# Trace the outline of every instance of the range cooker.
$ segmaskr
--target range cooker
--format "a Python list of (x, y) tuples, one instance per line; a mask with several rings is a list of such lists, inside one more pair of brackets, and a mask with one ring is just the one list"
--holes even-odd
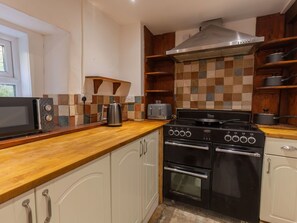
[(167, 198), (184, 202), (208, 209), (248, 222), (259, 222), (260, 195), (263, 152), (265, 140), (265, 134), (254, 125), (250, 123), (251, 119), (251, 112), (212, 110), (203, 110), (177, 109), (177, 119), (172, 121), (164, 126), (164, 197)]

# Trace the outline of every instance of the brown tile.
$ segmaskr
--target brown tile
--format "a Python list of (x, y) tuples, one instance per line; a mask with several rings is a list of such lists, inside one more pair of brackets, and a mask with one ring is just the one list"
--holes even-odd
[(97, 97), (99, 96), (95, 95), (92, 95), (92, 104), (97, 104), (98, 102), (97, 101)]
[(120, 103), (120, 96), (116, 96), (115, 95), (114, 100), (116, 103)]
[(198, 108), (198, 101), (191, 101), (190, 104), (190, 108)]
[(229, 77), (234, 75), (234, 72), (232, 68), (227, 68), (229, 69), (225, 69), (225, 77)]
[(136, 112), (137, 111), (141, 111), (141, 104), (136, 103), (134, 106)]
[(179, 80), (183, 80), (183, 73), (177, 73), (176, 75), (176, 79)]
[(198, 101), (198, 108), (201, 109), (205, 109), (206, 107), (206, 101)]
[(176, 90), (176, 94), (183, 94), (183, 87), (177, 87)]
[(241, 101), (242, 99), (242, 94), (240, 93), (235, 93), (233, 94), (232, 95), (232, 101)]
[(243, 93), (249, 93), (253, 92), (253, 85), (243, 85)]
[(58, 105), (68, 105), (69, 103), (69, 95), (67, 94), (59, 94), (58, 97)]
[(243, 77), (241, 76), (234, 76), (233, 79), (233, 84), (238, 85), (243, 83)]
[(200, 60), (199, 63), (199, 71), (206, 71), (207, 69), (207, 64), (206, 60)]
[(206, 91), (208, 93), (214, 93), (215, 91), (215, 86), (207, 86)]
[(184, 94), (183, 97), (183, 101), (190, 101), (190, 94)]
[(142, 118), (141, 115), (141, 111), (135, 111), (135, 119), (141, 119)]
[(79, 98), (78, 94), (75, 94), (74, 97), (74, 104), (78, 104), (79, 100)]
[(206, 80), (207, 86), (214, 86), (215, 84), (215, 78), (209, 78)]
[(79, 115), (83, 115), (83, 107), (85, 107), (81, 104), (78, 104), (77, 107), (77, 114)]
[(254, 68), (244, 68), (244, 76), (251, 75), (255, 74), (254, 73)]
[(217, 109), (223, 109), (223, 101), (215, 101), (214, 104), (214, 108)]
[(183, 105), (182, 101), (176, 101), (176, 107), (178, 108), (182, 108), (182, 104)]
[(243, 66), (243, 59), (235, 59), (234, 62), (234, 68), (242, 68)]
[(215, 85), (223, 85), (224, 83), (224, 78), (215, 78)]
[(232, 94), (231, 93), (228, 93), (224, 94), (223, 98), (225, 102), (226, 101), (232, 101)]
[(85, 107), (85, 114), (90, 114), (91, 110), (91, 108), (90, 104), (87, 104), (83, 107)]
[(74, 125), (75, 127), (75, 116), (70, 116), (69, 119), (69, 126), (73, 127)]
[(191, 87), (198, 87), (198, 79), (194, 80), (192, 78), (191, 83)]
[(183, 73), (183, 79), (186, 80), (191, 79), (191, 72), (187, 72)]
[(183, 101), (183, 94), (177, 94), (176, 97), (176, 101)]
[(233, 61), (225, 61), (225, 69), (229, 69), (227, 68), (232, 69), (233, 69)]
[(250, 68), (254, 67), (254, 60), (252, 59), (244, 59), (243, 62), (243, 67), (246, 68)]
[(196, 72), (191, 72), (191, 79), (193, 80), (197, 80), (198, 78), (198, 71)]
[(58, 112), (58, 105), (54, 105), (53, 108), (54, 106), (54, 116), (58, 116), (59, 115)]
[(224, 88), (224, 93), (232, 93), (233, 91), (233, 85), (225, 85)]

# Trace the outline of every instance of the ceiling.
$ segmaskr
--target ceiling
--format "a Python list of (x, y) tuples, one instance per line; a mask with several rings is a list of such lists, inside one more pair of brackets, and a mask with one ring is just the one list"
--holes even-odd
[(231, 21), (254, 17), (286, 11), (296, 0), (88, 0), (91, 2), (102, 11), (110, 17), (114, 19), (118, 24), (127, 24), (140, 21), (150, 29), (154, 34), (158, 34), (188, 29), (197, 28), (202, 21), (218, 18), (223, 18), (224, 21)]

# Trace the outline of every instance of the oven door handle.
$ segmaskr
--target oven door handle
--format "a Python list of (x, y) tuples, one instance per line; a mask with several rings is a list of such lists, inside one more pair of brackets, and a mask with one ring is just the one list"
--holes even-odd
[(244, 152), (232, 150), (233, 149), (222, 149), (218, 147), (216, 147), (215, 151), (218, 152), (233, 154), (240, 155), (255, 157), (260, 158), (261, 156), (261, 154), (257, 153)]
[(194, 173), (190, 172), (177, 169), (176, 168), (164, 167), (164, 170), (166, 170), (174, 172), (188, 175), (200, 178), (207, 179), (208, 177), (207, 175)]
[(178, 143), (169, 141), (165, 141), (165, 145), (170, 145), (184, 147), (192, 148), (196, 149), (205, 150), (209, 150), (209, 147), (207, 146), (200, 146), (185, 144)]

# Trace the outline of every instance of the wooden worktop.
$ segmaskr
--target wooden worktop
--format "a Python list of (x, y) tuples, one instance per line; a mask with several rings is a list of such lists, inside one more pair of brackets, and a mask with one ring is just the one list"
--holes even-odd
[(42, 184), (59, 176), (71, 170), (112, 151), (151, 132), (162, 127), (167, 122), (150, 120), (148, 121), (136, 122), (130, 121), (126, 122), (120, 127), (99, 126), (99, 127), (42, 140), (12, 147), (0, 150), (0, 204)]
[(271, 127), (267, 126), (259, 126), (260, 129), (264, 132), (267, 137), (279, 138), (286, 139), (293, 139), (297, 140), (297, 128), (280, 128), (272, 126)]

